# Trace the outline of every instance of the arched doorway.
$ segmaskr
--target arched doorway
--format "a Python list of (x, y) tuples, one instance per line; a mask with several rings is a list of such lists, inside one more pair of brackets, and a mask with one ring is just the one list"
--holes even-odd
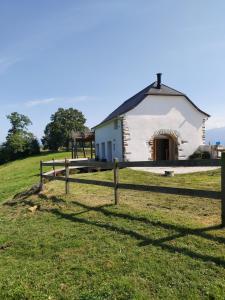
[(171, 136), (168, 134), (162, 134), (155, 136), (153, 142), (153, 159), (156, 160), (174, 160), (178, 159), (178, 151), (177, 142), (176, 138)]

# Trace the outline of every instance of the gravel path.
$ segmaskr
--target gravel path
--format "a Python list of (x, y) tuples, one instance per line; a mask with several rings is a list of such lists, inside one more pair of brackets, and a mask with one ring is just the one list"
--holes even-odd
[(174, 171), (174, 174), (186, 174), (190, 173), (208, 171), (218, 169), (218, 167), (132, 167), (131, 169), (135, 170), (151, 172), (151, 173), (164, 174), (165, 171)]

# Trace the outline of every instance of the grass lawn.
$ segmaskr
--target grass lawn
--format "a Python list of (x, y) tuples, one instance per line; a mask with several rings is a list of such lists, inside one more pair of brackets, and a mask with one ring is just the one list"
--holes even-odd
[(42, 155), (35, 156), (28, 158), (19, 160), (12, 162), (6, 164), (0, 165), (0, 179), (1, 177), (0, 186), (0, 202), (9, 198), (25, 189), (27, 189), (32, 185), (38, 182), (39, 178), (39, 166), (40, 160), (49, 160), (53, 158), (53, 157), (58, 159), (67, 158), (71, 158), (71, 153), (67, 152), (52, 153), (50, 154), (42, 152)]
[[(225, 230), (220, 228), (220, 201), (208, 198), (187, 196), (120, 189), (120, 206), (113, 206), (113, 188), (96, 185), (73, 183), (70, 186), (71, 195), (64, 195), (64, 182), (54, 181), (45, 184), (45, 190), (40, 194), (7, 201), (0, 206), (0, 299), (79, 299), (83, 300), (122, 299), (225, 299)], [(170, 178), (139, 171), (124, 169), (120, 171), (120, 182), (176, 187), (220, 191), (220, 171), (184, 175), (180, 175)], [(3, 184), (5, 198), (21, 190), (38, 181), (38, 163), (41, 158), (33, 158), (13, 163), (5, 166), (6, 173), (12, 178), (19, 178), (21, 184), (11, 188), (8, 181), (7, 187)], [(78, 174), (72, 176), (85, 179), (108, 181), (112, 181), (112, 171)], [(14, 170), (13, 164), (18, 167), (24, 165), (28, 172), (20, 174), (17, 170), (13, 175), (7, 168)], [(40, 207), (35, 213), (31, 213), (28, 208), (36, 204)], [(31, 174), (29, 178), (28, 169)]]

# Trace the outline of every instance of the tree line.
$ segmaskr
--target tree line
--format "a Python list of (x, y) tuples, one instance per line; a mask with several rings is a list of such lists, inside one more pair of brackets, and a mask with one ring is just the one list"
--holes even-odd
[[(9, 130), (5, 141), (0, 147), (0, 163), (3, 163), (17, 159), (26, 157), (32, 155), (39, 154), (41, 146), (37, 138), (27, 129), (32, 123), (28, 116), (14, 112), (6, 116), (9, 121), (11, 126)], [(59, 108), (55, 113), (51, 115), (50, 121), (46, 126), (44, 131), (44, 135), (41, 140), (44, 150), (57, 151), (61, 148), (66, 148), (68, 151), (70, 143), (72, 131), (78, 132), (83, 132), (88, 129), (85, 125), (86, 119), (81, 111), (73, 108), (63, 109), (65, 108)]]

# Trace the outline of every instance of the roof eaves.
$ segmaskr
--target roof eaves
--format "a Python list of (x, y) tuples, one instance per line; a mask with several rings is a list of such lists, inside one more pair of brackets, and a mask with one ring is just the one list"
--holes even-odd
[(202, 110), (186, 95), (185, 94), (178, 91), (177, 92), (181, 93), (179, 94), (171, 94), (161, 93), (163, 94), (153, 93), (147, 95), (165, 96), (183, 96), (188, 100), (190, 104), (194, 106), (199, 112), (207, 116), (207, 117), (211, 117), (212, 116)]
[(194, 101), (193, 103), (188, 96), (184, 94), (183, 95), (196, 109), (201, 113), (207, 116), (207, 117), (211, 117), (212, 116), (202, 110), (195, 104), (194, 105)]
[[(159, 95), (166, 96), (183, 96), (201, 113), (207, 116), (208, 117), (210, 117), (210, 115), (203, 111), (196, 105), (183, 93), (168, 86), (164, 84), (162, 85), (173, 91), (175, 92), (173, 93), (159, 93), (153, 92), (155, 88), (155, 82), (152, 83), (152, 84), (143, 89), (139, 92), (125, 101), (116, 109), (110, 114), (100, 123), (93, 127), (93, 129), (94, 129), (104, 124), (109, 122), (118, 117), (126, 113), (134, 108), (148, 96), (152, 95), (161, 96)], [(135, 97), (139, 97), (142, 93), (143, 94), (143, 98), (142, 96), (139, 100), (129, 107), (126, 108), (126, 104), (133, 99), (135, 99)], [(123, 113), (118, 113), (116, 116), (114, 113), (115, 111), (120, 109), (120, 108), (124, 106), (125, 106), (125, 109), (121, 112)], [(143, 92), (146, 90), (147, 90), (147, 92)], [(109, 116), (112, 115), (112, 117)]]
[(120, 116), (122, 115), (117, 115), (119, 116), (112, 117), (112, 118), (105, 121), (104, 120), (100, 123), (90, 129), (94, 129), (98, 127), (102, 127), (101, 126), (111, 122), (115, 119), (119, 117)]

